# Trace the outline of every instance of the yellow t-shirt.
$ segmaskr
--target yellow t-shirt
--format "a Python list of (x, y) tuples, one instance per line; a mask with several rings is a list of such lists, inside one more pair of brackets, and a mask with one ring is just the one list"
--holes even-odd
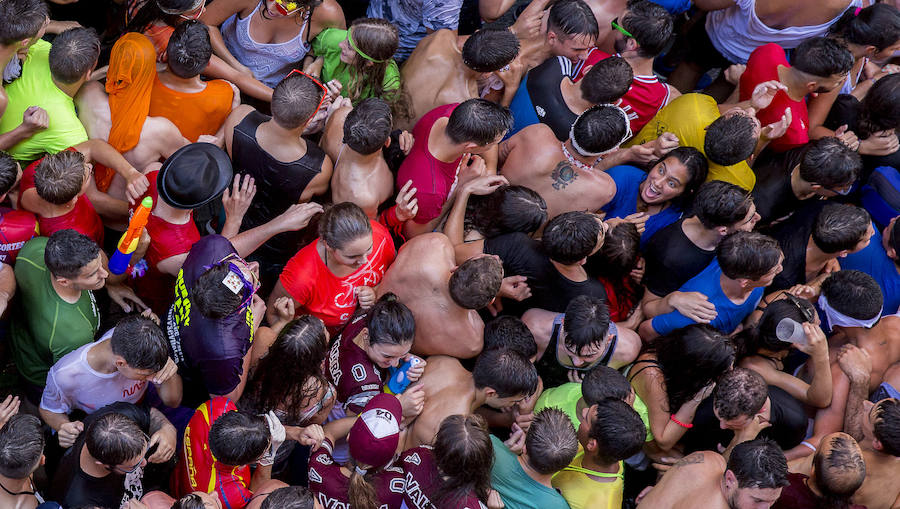
[[(690, 93), (680, 96), (661, 109), (657, 115), (626, 145), (627, 147), (651, 141), (665, 132), (671, 132), (678, 137), (682, 146), (690, 146), (704, 153), (705, 129), (720, 116), (716, 101), (708, 95), (696, 93)], [(752, 191), (757, 178), (745, 160), (731, 166), (723, 166), (710, 161), (707, 181), (712, 180), (722, 180), (739, 186)]]
[[(571, 509), (621, 509), (623, 500), (624, 480), (624, 467), (620, 461), (617, 474), (609, 474), (592, 471), (582, 468), (582, 459), (585, 451), (579, 446), (579, 451), (570, 465), (552, 477), (552, 486), (562, 494)], [(615, 477), (612, 482), (600, 482), (589, 477), (587, 473), (599, 477)]]

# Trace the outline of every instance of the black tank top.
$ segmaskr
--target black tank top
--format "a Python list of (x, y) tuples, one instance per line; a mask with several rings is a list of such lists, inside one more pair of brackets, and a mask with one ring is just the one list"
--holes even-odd
[(570, 110), (563, 97), (559, 86), (566, 75), (563, 68), (567, 64), (571, 67), (571, 63), (567, 58), (560, 56), (550, 58), (529, 72), (526, 86), (536, 112), (541, 122), (549, 126), (553, 131), (558, 140), (563, 141), (568, 139), (571, 126), (578, 116)]
[[(256, 136), (258, 126), (272, 118), (253, 110), (235, 128), (232, 143), (233, 164), (236, 172), (251, 175), (255, 180), (257, 193), (243, 221), (241, 230), (247, 230), (261, 225), (271, 220), (298, 202), (309, 182), (321, 172), (325, 154), (316, 144), (308, 141), (306, 154), (300, 159), (290, 162), (281, 162), (273, 157), (259, 146)], [(273, 261), (284, 263), (299, 250), (300, 232), (285, 232), (272, 238), (257, 250), (257, 254)]]

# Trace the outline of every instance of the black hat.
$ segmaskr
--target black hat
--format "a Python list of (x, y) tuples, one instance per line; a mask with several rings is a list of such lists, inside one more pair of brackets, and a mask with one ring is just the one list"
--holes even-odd
[(227, 154), (221, 149), (211, 143), (194, 143), (185, 146), (173, 153), (163, 164), (157, 177), (158, 196), (170, 206), (180, 209), (194, 209), (213, 200), (225, 190), (233, 178), (232, 164)]

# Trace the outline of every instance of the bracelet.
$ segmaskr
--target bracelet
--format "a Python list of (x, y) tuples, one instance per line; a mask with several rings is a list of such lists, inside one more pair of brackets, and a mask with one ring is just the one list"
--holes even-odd
[(805, 440), (803, 441), (802, 441), (800, 445), (802, 445), (810, 449), (814, 452), (818, 451), (817, 450), (817, 448), (807, 441)]
[(671, 414), (670, 416), (670, 420), (680, 426), (686, 429), (689, 429), (693, 427), (693, 423), (684, 423), (680, 421), (676, 418), (675, 414)]

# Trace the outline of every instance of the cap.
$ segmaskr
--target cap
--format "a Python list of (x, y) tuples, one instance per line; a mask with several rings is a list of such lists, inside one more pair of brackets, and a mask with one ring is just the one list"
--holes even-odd
[(400, 402), (395, 396), (383, 393), (374, 396), (364, 408), (350, 430), (348, 437), (348, 442), (350, 455), (358, 462), (371, 468), (377, 468), (386, 465), (393, 457), (399, 442), (400, 434), (400, 424), (402, 417), (402, 408)]
[(211, 201), (220, 195), (232, 180), (233, 176), (232, 164), (227, 154), (221, 148), (209, 143), (192, 143), (181, 148), (171, 155), (163, 164), (157, 178), (158, 196), (170, 206), (180, 209), (194, 209)]

